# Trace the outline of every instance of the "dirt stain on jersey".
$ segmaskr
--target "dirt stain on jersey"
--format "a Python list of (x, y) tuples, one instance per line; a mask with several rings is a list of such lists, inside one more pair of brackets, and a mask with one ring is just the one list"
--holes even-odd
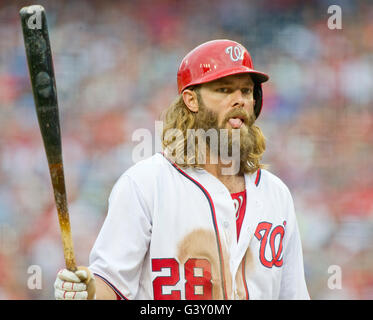
[(232, 289), (232, 282), (229, 265), (229, 254), (222, 243), (222, 254), (223, 266), (220, 263), (217, 242), (215, 233), (211, 231), (203, 229), (196, 229), (187, 235), (179, 242), (178, 249), (178, 253), (177, 257), (180, 263), (184, 264), (189, 258), (206, 259), (211, 263), (212, 299), (215, 300), (219, 300), (224, 299), (223, 290), (223, 282), (221, 278), (221, 268), (223, 267), (224, 271), (225, 288), (229, 300)]

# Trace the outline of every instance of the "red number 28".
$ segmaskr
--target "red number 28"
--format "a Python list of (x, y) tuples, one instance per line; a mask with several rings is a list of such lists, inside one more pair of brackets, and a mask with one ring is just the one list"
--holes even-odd
[[(212, 299), (211, 265), (207, 259), (199, 259), (189, 258), (184, 265), (185, 281), (185, 296), (186, 300), (193, 300), (197, 299), (202, 300), (208, 300)], [(179, 264), (174, 258), (168, 258), (164, 259), (152, 259), (152, 272), (158, 272), (165, 268), (170, 269), (170, 276), (158, 276), (153, 281), (153, 291), (155, 300), (181, 300), (181, 294), (180, 290), (171, 290), (170, 294), (164, 294), (162, 288), (164, 286), (174, 286), (180, 281)]]

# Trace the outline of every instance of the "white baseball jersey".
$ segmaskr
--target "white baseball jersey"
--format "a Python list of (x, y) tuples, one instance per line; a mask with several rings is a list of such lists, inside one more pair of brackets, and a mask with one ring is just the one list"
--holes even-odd
[(251, 175), (245, 175), (246, 195), (246, 210), (238, 241), (234, 203), (228, 189), (216, 178), (203, 169), (182, 169), (159, 153), (149, 158), (134, 165), (121, 176), (111, 192), (107, 216), (90, 255), (90, 268), (95, 275), (101, 278), (114, 289), (117, 295), (125, 299), (309, 299), (304, 274), (301, 242), (291, 195), (288, 189), (280, 179), (263, 169)]

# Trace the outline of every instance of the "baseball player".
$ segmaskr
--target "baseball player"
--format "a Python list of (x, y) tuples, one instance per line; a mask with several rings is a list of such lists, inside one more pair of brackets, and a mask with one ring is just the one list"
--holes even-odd
[[(254, 69), (249, 52), (239, 43), (229, 40), (215, 40), (204, 43), (188, 53), (182, 61), (177, 74), (179, 96), (165, 112), (162, 138), (163, 152), (137, 163), (126, 171), (115, 184), (110, 195), (107, 216), (90, 255), (90, 265), (74, 273), (64, 269), (59, 272), (55, 284), (55, 299), (249, 299), (309, 299), (304, 274), (301, 242), (292, 197), (286, 185), (277, 177), (265, 169), (260, 161), (265, 149), (265, 142), (261, 129), (254, 124), (262, 109), (262, 83), (270, 79), (267, 75)], [(203, 140), (205, 144), (192, 144)]]

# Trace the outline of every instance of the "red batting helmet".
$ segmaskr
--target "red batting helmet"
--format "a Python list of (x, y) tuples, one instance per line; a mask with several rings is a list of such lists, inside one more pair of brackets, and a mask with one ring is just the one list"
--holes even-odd
[(257, 118), (261, 111), (263, 102), (262, 93), (262, 88), (261, 83), (266, 81), (270, 78), (267, 74), (257, 71), (254, 69), (251, 57), (248, 51), (240, 44), (234, 41), (228, 40), (213, 40), (202, 44), (194, 49), (185, 56), (180, 65), (178, 70), (177, 77), (179, 95), (187, 87), (212, 81), (226, 76), (243, 73), (249, 73), (254, 81), (254, 96), (255, 101), (254, 111)]

